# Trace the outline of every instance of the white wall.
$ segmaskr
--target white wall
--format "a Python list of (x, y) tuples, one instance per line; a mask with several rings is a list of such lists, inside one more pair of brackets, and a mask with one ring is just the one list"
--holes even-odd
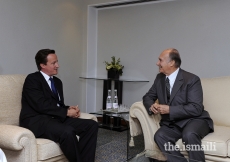
[(202, 77), (213, 77), (229, 75), (229, 71), (230, 65), (228, 61), (230, 57), (228, 45), (230, 41), (230, 31), (229, 33), (230, 23), (228, 20), (230, 13), (228, 7), (230, 4), (229, 0), (179, 0), (169, 2), (155, 3), (144, 5), (140, 5), (128, 7), (112, 8), (105, 9), (98, 12), (98, 56), (97, 61), (98, 75), (102, 75), (106, 73), (105, 67), (103, 63), (104, 60), (109, 60), (111, 56), (121, 57), (125, 66), (124, 71), (124, 78), (129, 77), (142, 77), (152, 79), (151, 73), (154, 77), (158, 71), (155, 64), (160, 53), (164, 48), (174, 47), (178, 49), (181, 54), (182, 60), (182, 68), (192, 72)]
[[(83, 26), (82, 31), (83, 35), (82, 40), (82, 51), (83, 57), (82, 61), (84, 66), (82, 72), (81, 71), (81, 76), (97, 76), (97, 52), (95, 48), (97, 45), (96, 41), (92, 46), (89, 46), (88, 37), (91, 44), (92, 43), (93, 43), (91, 35), (88, 35), (88, 28), (90, 28), (97, 31), (97, 29), (93, 29), (91, 26), (89, 27), (89, 17), (96, 17), (97, 18), (97, 15), (88, 15), (88, 7), (90, 6), (94, 6), (99, 4), (103, 4), (114, 3), (124, 1), (130, 1), (128, 0), (84, 0), (83, 3), (82, 10), (83, 8), (82, 17), (82, 24)], [(83, 107), (86, 107), (86, 112), (91, 112), (102, 109), (102, 87), (103, 81), (87, 80), (82, 79), (81, 82), (82, 91), (82, 96), (84, 96), (82, 99)], [(97, 38), (98, 33), (93, 33), (93, 39)], [(95, 28), (97, 28), (97, 19), (95, 20), (92, 21), (96, 21)], [(97, 14), (97, 12), (95, 13), (94, 10), (90, 10), (93, 11), (90, 13)], [(89, 54), (89, 52), (91, 52), (94, 54)]]
[[(124, 95), (123, 102), (130, 105), (132, 102), (140, 100), (143, 95), (150, 87), (158, 70), (155, 64), (158, 56), (164, 48), (175, 47), (180, 51), (182, 59), (182, 68), (191, 72), (195, 73), (201, 77), (212, 77), (229, 75), (230, 64), (229, 63), (230, 57), (228, 46), (230, 37), (229, 30), (230, 25), (228, 20), (230, 0), (176, 0), (178, 1), (161, 3), (154, 5), (150, 13), (149, 17), (153, 21), (146, 21), (142, 14), (149, 14), (144, 9), (138, 8), (120, 8), (108, 10), (103, 10), (104, 16), (108, 16), (114, 11), (114, 18), (118, 18), (126, 14), (140, 19), (136, 23), (134, 18), (124, 20), (133, 25), (128, 28), (130, 32), (126, 39), (135, 40), (135, 44), (131, 44), (123, 39), (122, 33), (116, 33), (113, 38), (104, 46), (103, 42), (99, 43), (100, 47), (97, 50), (101, 53), (97, 57), (96, 67), (91, 67), (97, 69), (96, 75), (106, 75), (104, 60), (109, 60), (112, 55), (120, 56), (125, 67), (123, 77), (137, 77), (149, 79), (150, 83), (125, 83), (124, 88)], [(95, 97), (96, 103), (90, 101), (90, 98), (86, 98), (87, 86), (87, 82), (79, 78), (79, 76), (87, 75), (87, 7), (94, 4), (119, 2), (122, 0), (42, 0), (38, 1), (24, 0), (0, 0), (0, 19), (1, 23), (0, 34), (0, 74), (27, 74), (36, 71), (36, 66), (34, 61), (34, 57), (37, 51), (43, 48), (54, 48), (59, 58), (60, 68), (58, 77), (62, 79), (64, 86), (65, 99), (67, 104), (72, 105), (79, 104), (82, 110), (90, 111), (101, 108), (101, 82), (89, 84), (99, 86), (96, 90)], [(112, 21), (106, 21), (107, 25), (112, 26), (117, 30), (119, 26)], [(145, 29), (154, 31), (146, 36)], [(86, 109), (87, 102), (91, 102), (92, 107)], [(116, 49), (110, 53), (104, 48)], [(120, 49), (122, 40), (125, 48)], [(103, 34), (99, 28), (100, 38)], [(133, 47), (138, 47), (138, 50), (134, 50)], [(128, 29), (124, 25), (122, 29)], [(139, 53), (143, 54), (140, 59)], [(135, 37), (136, 32), (139, 36)], [(112, 41), (116, 42), (109, 45)]]
[(41, 0), (37, 1), (25, 0), (0, 0), (0, 20), (1, 24), (0, 31), (0, 74), (28, 74), (37, 71), (34, 59), (34, 57), (38, 50), (45, 48), (55, 49), (59, 59), (60, 67), (58, 77), (62, 79), (64, 86), (65, 100), (67, 104), (74, 105), (78, 104), (82, 105), (81, 100), (82, 100), (79, 76), (81, 72), (83, 64), (82, 63), (82, 33), (81, 0)]
[[(175, 1), (138, 6), (103, 9), (98, 11), (97, 53), (96, 76), (106, 76), (105, 66), (102, 62), (110, 60), (111, 56), (120, 57), (122, 62), (125, 66), (123, 78), (142, 78), (150, 80), (148, 84), (140, 83), (131, 84), (129, 83), (124, 83), (124, 93), (123, 102), (129, 105), (136, 101), (141, 100), (142, 96), (145, 94), (152, 84), (158, 71), (156, 64), (159, 54), (166, 48), (173, 47), (177, 48), (181, 54), (182, 60), (182, 68), (196, 74), (202, 78), (224, 76), (229, 75), (230, 63), (229, 65), (230, 56), (228, 46), (230, 39), (230, 34), (229, 30), (230, 26), (228, 19), (230, 12), (228, 8), (230, 1), (226, 0), (186, 0), (175, 0)], [(96, 83), (97, 87), (96, 109), (101, 108), (101, 100), (100, 96), (102, 87), (101, 83)]]
[(94, 1), (82, 0), (41, 0), (37, 1), (25, 0), (0, 0), (0, 19), (1, 23), (0, 34), (0, 75), (7, 74), (28, 74), (37, 71), (34, 59), (34, 57), (37, 51), (44, 48), (48, 48), (55, 49), (58, 56), (60, 65), (58, 77), (62, 80), (64, 85), (65, 103), (70, 105), (74, 105), (78, 104), (83, 111), (86, 111), (86, 101), (85, 93), (86, 95), (85, 81), (78, 78), (84, 74), (85, 74), (87, 62), (85, 58), (87, 57), (86, 53), (87, 42), (86, 44), (87, 28), (87, 4), (106, 2), (109, 1), (100, 1), (92, 0)]

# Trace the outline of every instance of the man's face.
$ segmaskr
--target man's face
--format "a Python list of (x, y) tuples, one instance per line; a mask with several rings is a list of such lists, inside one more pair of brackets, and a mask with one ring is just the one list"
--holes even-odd
[(168, 50), (163, 51), (160, 55), (159, 58), (159, 59), (156, 65), (159, 67), (159, 71), (160, 73), (164, 73), (166, 75), (170, 75), (171, 71), (172, 68), (171, 63), (169, 56), (169, 52), (171, 51)]
[(58, 59), (56, 54), (49, 54), (47, 57), (47, 61), (46, 65), (42, 64), (39, 65), (43, 68), (40, 70), (50, 76), (57, 75), (58, 73), (59, 64), (58, 63)]

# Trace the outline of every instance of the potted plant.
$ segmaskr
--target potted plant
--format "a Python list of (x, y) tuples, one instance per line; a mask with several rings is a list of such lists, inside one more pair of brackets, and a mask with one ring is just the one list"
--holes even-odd
[(120, 58), (119, 58), (116, 60), (115, 56), (110, 57), (112, 58), (112, 61), (110, 63), (106, 61), (104, 61), (105, 65), (106, 65), (106, 69), (108, 72), (107, 77), (111, 79), (119, 79), (119, 75), (120, 76), (122, 75), (124, 66), (120, 64)]

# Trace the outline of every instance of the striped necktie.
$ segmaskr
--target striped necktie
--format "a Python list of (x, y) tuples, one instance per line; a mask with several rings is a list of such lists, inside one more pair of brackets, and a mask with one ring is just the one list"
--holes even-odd
[(169, 79), (170, 78), (166, 77), (166, 81), (165, 82), (166, 88), (167, 100), (169, 103), (170, 97), (170, 86)]

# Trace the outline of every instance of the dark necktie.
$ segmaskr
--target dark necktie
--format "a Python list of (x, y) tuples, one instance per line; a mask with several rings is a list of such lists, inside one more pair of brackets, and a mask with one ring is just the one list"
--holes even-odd
[(165, 83), (166, 87), (167, 100), (169, 103), (170, 97), (170, 87), (169, 78), (167, 76)]
[(58, 93), (55, 87), (54, 81), (53, 78), (50, 77), (49, 79), (51, 82), (51, 88), (54, 95), (57, 100), (58, 102), (59, 100)]

